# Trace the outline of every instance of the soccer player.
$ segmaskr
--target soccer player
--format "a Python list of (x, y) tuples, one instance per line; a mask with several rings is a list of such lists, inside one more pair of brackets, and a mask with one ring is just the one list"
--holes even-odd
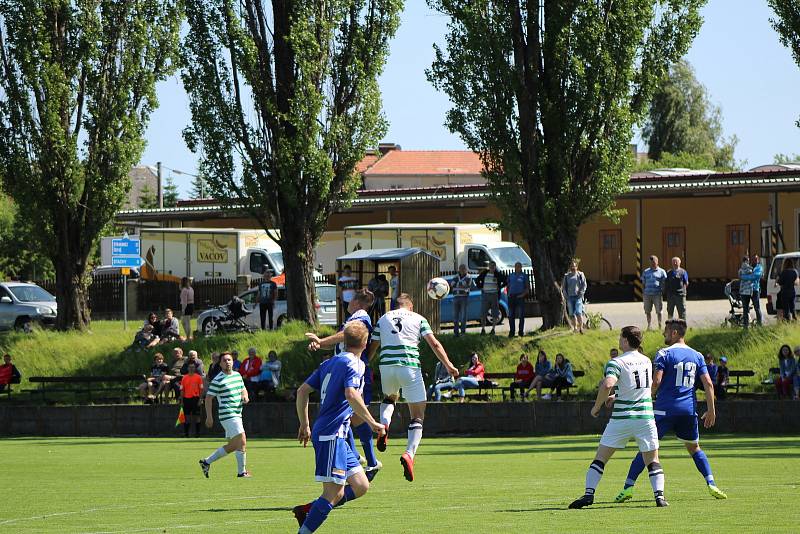
[(377, 449), (384, 453), (388, 440), (388, 430), (394, 410), (395, 404), (401, 391), (409, 407), (411, 419), (408, 429), (407, 447), (400, 460), (406, 480), (410, 482), (414, 480), (414, 458), (423, 433), (423, 423), (427, 397), (421, 369), (418, 345), (423, 337), (453, 378), (458, 378), (458, 369), (452, 365), (444, 348), (434, 335), (426, 319), (413, 311), (413, 302), (408, 294), (403, 293), (397, 297), (397, 309), (388, 312), (380, 318), (374, 331), (369, 353), (370, 361), (380, 348), (380, 368), (382, 389), (384, 397), (380, 407), (380, 419), (387, 431), (377, 439)]
[[(306, 534), (316, 531), (325, 520), (334, 506), (340, 506), (365, 494), (370, 484), (346, 438), (352, 414), (356, 414), (380, 435), (384, 428), (371, 416), (362, 398), (363, 376), (365, 365), (358, 357), (366, 348), (369, 331), (361, 321), (352, 321), (346, 324), (343, 333), (344, 351), (323, 362), (298, 390), (296, 404), (299, 421), (298, 441), (305, 447), (310, 439), (314, 448), (316, 459), (315, 479), (323, 484), (323, 494), (311, 503), (295, 507), (293, 512), (300, 525), (299, 534)], [(308, 407), (310, 393), (314, 390), (319, 391), (320, 397), (319, 412), (311, 432), (309, 425)]]
[[(679, 440), (683, 441), (698, 470), (705, 479), (709, 493), (717, 499), (727, 499), (727, 495), (716, 486), (709, 462), (699, 445), (699, 433), (696, 409), (695, 382), (698, 377), (702, 383), (706, 397), (707, 412), (701, 417), (707, 429), (715, 424), (715, 405), (714, 388), (703, 355), (687, 346), (684, 341), (687, 325), (684, 319), (666, 321), (663, 335), (667, 348), (658, 351), (654, 364), (652, 392), (658, 393), (654, 408), (655, 419), (659, 441), (668, 432), (673, 432)], [(615, 498), (615, 502), (620, 503), (632, 499), (634, 483), (645, 466), (641, 455), (637, 455), (632, 462), (624, 488)]]
[[(352, 321), (360, 321), (368, 330), (367, 347), (373, 330), (369, 312), (374, 302), (374, 296), (371, 292), (362, 289), (357, 291), (348, 305), (348, 316), (336, 334), (320, 339), (315, 333), (305, 333), (306, 337), (310, 340), (309, 349), (315, 351), (321, 348), (334, 347), (334, 355), (344, 352), (344, 332), (345, 325)], [(371, 427), (356, 415), (351, 418), (351, 427), (348, 434), (348, 440), (354, 453), (358, 456), (353, 435), (354, 430), (359, 437), (366, 462), (366, 467), (365, 471), (368, 479), (372, 481), (382, 467), (382, 463), (377, 460), (373, 442), (373, 432)], [(369, 366), (369, 358), (368, 353), (365, 349), (359, 356), (365, 365), (363, 391), (362, 395), (365, 405), (369, 406), (372, 396), (372, 372)]]
[(617, 449), (623, 449), (631, 438), (635, 439), (647, 465), (656, 503), (658, 507), (669, 506), (664, 497), (664, 475), (658, 457), (659, 445), (651, 398), (651, 361), (636, 350), (641, 346), (642, 336), (641, 330), (634, 326), (628, 326), (622, 329), (619, 341), (619, 347), (623, 354), (609, 360), (605, 367), (603, 380), (600, 385), (596, 400), (591, 412), (592, 417), (597, 417), (614, 387), (618, 388), (611, 417), (601, 438), (596, 455), (587, 472), (584, 495), (570, 504), (569, 509), (582, 508), (593, 504), (595, 491), (603, 474), (605, 465)]
[(241, 375), (233, 370), (233, 359), (230, 353), (226, 352), (221, 355), (220, 360), (221, 372), (210, 382), (205, 401), (206, 419), (206, 426), (211, 429), (213, 425), (213, 398), (217, 397), (218, 407), (218, 416), (228, 442), (225, 446), (219, 448), (206, 458), (199, 460), (204, 476), (208, 478), (211, 463), (235, 451), (238, 469), (238, 477), (247, 479), (251, 476), (246, 467), (246, 438), (242, 421), (242, 406), (250, 401)]

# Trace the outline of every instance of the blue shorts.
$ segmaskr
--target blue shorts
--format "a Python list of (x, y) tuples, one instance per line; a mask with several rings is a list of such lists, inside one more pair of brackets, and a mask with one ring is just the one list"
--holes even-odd
[(349, 477), (363, 470), (357, 457), (351, 449), (346, 439), (336, 438), (332, 440), (312, 440), (316, 459), (315, 481), (320, 482), (332, 482), (344, 486)]
[(567, 299), (567, 312), (570, 317), (574, 317), (578, 316), (583, 315), (583, 298), (579, 296), (569, 296)]
[(372, 382), (364, 382), (362, 393), (362, 397), (366, 406), (369, 407), (372, 397)]
[(659, 440), (661, 440), (667, 432), (673, 431), (675, 435), (679, 440), (690, 443), (699, 443), (699, 432), (698, 419), (696, 415), (674, 415), (670, 416), (664, 415), (655, 415), (655, 419)]

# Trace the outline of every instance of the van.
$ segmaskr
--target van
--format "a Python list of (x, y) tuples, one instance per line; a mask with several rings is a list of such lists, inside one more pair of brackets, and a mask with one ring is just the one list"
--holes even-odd
[[(777, 295), (780, 288), (776, 286), (776, 282), (779, 275), (783, 268), (784, 261), (788, 259), (791, 263), (794, 269), (800, 268), (800, 251), (777, 254), (773, 259), (768, 274), (766, 282), (766, 290), (767, 302), (766, 306), (768, 314), (775, 315), (776, 311)], [(800, 310), (800, 292), (797, 292), (795, 299), (795, 308)]]

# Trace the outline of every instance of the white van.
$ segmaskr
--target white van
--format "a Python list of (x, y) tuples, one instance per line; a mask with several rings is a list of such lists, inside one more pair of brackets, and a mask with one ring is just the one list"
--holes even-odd
[[(800, 251), (792, 252), (779, 254), (774, 257), (768, 273), (766, 284), (767, 306), (767, 313), (772, 315), (776, 314), (777, 295), (780, 288), (776, 286), (776, 281), (783, 267), (783, 263), (787, 259), (791, 261), (794, 269), (800, 268)], [(795, 305), (796, 309), (800, 309), (800, 291), (798, 291), (796, 296)]]

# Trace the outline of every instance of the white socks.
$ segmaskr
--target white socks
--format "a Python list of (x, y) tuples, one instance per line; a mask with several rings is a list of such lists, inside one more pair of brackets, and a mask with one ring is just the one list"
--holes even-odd
[(654, 494), (656, 497), (663, 496), (665, 484), (665, 478), (663, 470), (659, 462), (652, 462), (648, 467), (649, 477)]
[(237, 462), (238, 470), (238, 474), (243, 474), (246, 470), (246, 452), (238, 450), (235, 453)]
[(411, 420), (408, 429), (408, 442), (406, 452), (413, 458), (421, 440), (423, 431), (423, 424), (421, 420), (416, 418)]
[(605, 463), (595, 459), (590, 465), (589, 469), (587, 470), (585, 488), (585, 494), (593, 496), (598, 485), (603, 475)]
[(395, 407), (394, 403), (390, 404), (382, 403), (380, 405), (380, 421), (388, 430)]
[(205, 459), (205, 462), (209, 464), (213, 462), (222, 458), (228, 454), (225, 450), (223, 446), (214, 451), (209, 457)]

